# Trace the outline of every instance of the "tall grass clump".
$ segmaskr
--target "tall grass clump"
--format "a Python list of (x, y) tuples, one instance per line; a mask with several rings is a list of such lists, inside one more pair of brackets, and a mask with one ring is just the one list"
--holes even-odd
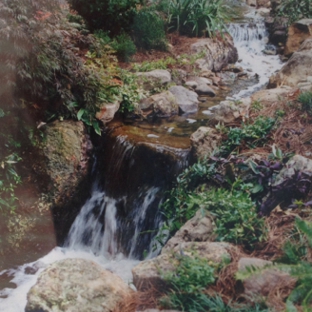
[(219, 32), (226, 32), (226, 22), (230, 20), (231, 15), (229, 7), (223, 0), (170, 0), (167, 9), (169, 28), (174, 31), (178, 31), (180, 34), (196, 36), (207, 36), (211, 37), (216, 35)]

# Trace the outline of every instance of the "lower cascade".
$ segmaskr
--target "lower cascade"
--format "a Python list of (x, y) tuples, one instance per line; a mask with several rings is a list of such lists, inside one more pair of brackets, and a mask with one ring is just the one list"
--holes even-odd
[[(0, 276), (5, 274), (13, 278), (11, 282), (16, 284), (18, 288), (5, 288), (0, 291), (0, 311), (13, 312), (23, 312), (25, 307), (27, 291), (36, 281), (38, 275), (46, 266), (58, 260), (69, 258), (78, 258), (91, 259), (121, 276), (126, 281), (131, 280), (131, 267), (143, 259), (155, 256), (159, 251), (159, 244), (155, 238), (162, 223), (162, 215), (160, 208), (166, 192), (172, 185), (177, 176), (188, 164), (189, 149), (180, 149), (142, 142), (133, 143), (126, 135), (113, 136), (108, 134), (103, 138), (102, 147), (97, 150), (93, 170), (93, 183), (90, 187), (90, 196), (82, 206), (76, 218), (69, 228), (56, 227), (59, 244), (64, 247), (57, 247), (44, 257), (32, 263), (23, 265), (17, 268), (0, 272)], [(269, 76), (281, 66), (277, 56), (267, 56), (262, 53), (265, 44), (266, 32), (263, 22), (259, 22), (252, 26), (245, 24), (231, 24), (229, 29), (242, 60), (238, 65), (258, 76), (258, 83), (232, 96), (236, 99), (242, 98), (260, 88), (267, 82)], [(62, 215), (59, 215), (55, 225), (61, 224)], [(27, 274), (30, 270), (36, 274)]]

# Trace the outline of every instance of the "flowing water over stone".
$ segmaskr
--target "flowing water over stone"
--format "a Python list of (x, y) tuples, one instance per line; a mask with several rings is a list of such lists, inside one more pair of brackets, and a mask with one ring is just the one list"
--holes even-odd
[(171, 185), (177, 175), (188, 164), (189, 135), (202, 125), (207, 125), (209, 118), (205, 113), (207, 107), (217, 104), (228, 96), (237, 99), (244, 97), (262, 87), (267, 81), (269, 76), (281, 66), (277, 56), (268, 56), (260, 52), (264, 49), (266, 34), (263, 21), (259, 20), (255, 23), (242, 23), (230, 25), (229, 30), (233, 37), (241, 60), (237, 65), (253, 75), (255, 83), (240, 91), (234, 87), (232, 91), (220, 91), (215, 98), (201, 102), (199, 113), (186, 116), (178, 116), (168, 120), (161, 120), (157, 124), (139, 123), (128, 125), (113, 124), (114, 130), (103, 138), (102, 147), (97, 153), (97, 160), (94, 166), (94, 182), (91, 188), (91, 195), (81, 208), (80, 212), (70, 228), (62, 219), (62, 214), (56, 221), (58, 243), (65, 246), (53, 249), (49, 254), (35, 262), (0, 272), (0, 276), (11, 279), (11, 286), (0, 290), (0, 311), (13, 312), (24, 312), (27, 292), (36, 281), (38, 275), (49, 263), (66, 258), (79, 258), (90, 259), (115, 272), (127, 281), (131, 279), (131, 267), (141, 259), (155, 255), (155, 237), (161, 223), (161, 215), (159, 208), (165, 192)]

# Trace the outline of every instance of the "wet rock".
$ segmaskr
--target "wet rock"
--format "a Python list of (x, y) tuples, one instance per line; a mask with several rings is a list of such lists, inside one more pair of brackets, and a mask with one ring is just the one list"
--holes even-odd
[(217, 72), (230, 63), (235, 63), (238, 59), (238, 55), (237, 50), (234, 46), (232, 38), (229, 36), (225, 36), (224, 40), (219, 40), (208, 38), (199, 40), (195, 43), (191, 45), (191, 52), (196, 53), (204, 52), (206, 56), (196, 61), (196, 63), (201, 71), (209, 71), (209, 70)]
[(205, 242), (189, 242), (187, 243), (183, 243), (172, 250), (164, 253), (155, 258), (141, 262), (137, 266), (132, 269), (133, 277), (133, 282), (138, 290), (143, 290), (152, 287), (158, 290), (164, 291), (168, 286), (164, 279), (165, 275), (173, 272), (179, 263), (177, 255), (183, 254), (190, 257), (197, 256), (216, 263), (220, 263), (225, 258), (231, 259), (228, 249), (232, 248), (230, 244), (225, 243)]
[(214, 236), (213, 232), (215, 227), (212, 216), (206, 211), (200, 209), (196, 212), (195, 216), (186, 222), (177, 232), (166, 244), (163, 248), (161, 252), (167, 252), (171, 250), (175, 247), (180, 245), (183, 242), (204, 242), (213, 240), (215, 236)]
[(211, 154), (220, 144), (222, 140), (222, 136), (221, 135), (216, 129), (207, 127), (200, 127), (197, 131), (192, 134), (190, 138), (191, 142), (192, 150), (193, 155), (198, 159), (208, 158)]
[(220, 102), (220, 104), (211, 107), (207, 110), (203, 112), (211, 117), (214, 121), (224, 123), (230, 123), (234, 121), (236, 119), (240, 117), (244, 117), (248, 112), (251, 103), (251, 99), (249, 98), (245, 98), (243, 99), (242, 99), (238, 102), (227, 100)]
[(148, 72), (139, 72), (135, 74), (138, 76), (138, 81), (142, 86), (145, 90), (150, 90), (156, 87), (159, 87), (167, 84), (172, 81), (171, 80), (171, 75), (169, 71), (165, 70), (157, 69), (159, 70), (155, 70)]
[(305, 81), (307, 77), (311, 75), (310, 67), (312, 62), (312, 38), (310, 39), (306, 39), (301, 45), (298, 51), (294, 53), (284, 66), (283, 66), (279, 72), (274, 75), (270, 77), (268, 88), (274, 88), (278, 87), (282, 85), (287, 85), (293, 87), (297, 87), (298, 83)]
[(194, 92), (189, 90), (182, 86), (174, 86), (169, 89), (169, 90), (174, 96), (178, 105), (180, 109), (183, 113), (193, 113), (197, 111), (199, 102), (198, 99), (198, 95)]
[(277, 46), (280, 45), (284, 45), (286, 42), (287, 36), (288, 22), (287, 18), (283, 17), (274, 17), (270, 16), (265, 18), (265, 24), (267, 28), (269, 31), (269, 38), (271, 43)]
[(195, 87), (195, 92), (199, 95), (203, 96), (207, 96), (214, 97), (216, 94), (214, 90), (206, 84), (200, 84)]
[(251, 298), (256, 302), (263, 302), (264, 297), (266, 297), (271, 294), (278, 289), (281, 290), (286, 287), (294, 287), (296, 281), (289, 274), (273, 268), (266, 268), (264, 267), (272, 265), (272, 262), (264, 260), (257, 258), (241, 258), (238, 263), (238, 271), (246, 271), (247, 267), (251, 267), (261, 269), (259, 273), (252, 275), (247, 279), (243, 281), (245, 296)]
[(312, 37), (312, 19), (303, 19), (296, 22), (289, 27), (288, 32), (288, 36), (285, 47), (284, 54), (284, 55), (289, 56), (298, 50), (301, 44), (307, 39)]
[(104, 104), (96, 114), (96, 118), (101, 121), (104, 125), (112, 120), (113, 120), (115, 114), (118, 110), (120, 106), (120, 103), (117, 102), (115, 103)]
[[(29, 291), (27, 297), (28, 302), (25, 311), (30, 312), (40, 311), (45, 312), (57, 312), (68, 311), (83, 312), (87, 311), (94, 312), (110, 312), (116, 309), (117, 307), (122, 308), (123, 305), (132, 298), (134, 292), (116, 275), (108, 271), (91, 261), (80, 259), (66, 259), (54, 263), (41, 273), (36, 284)], [(128, 311), (135, 311), (135, 306), (134, 308)]]
[(79, 190), (78, 186), (85, 180), (89, 172), (91, 165), (91, 160), (90, 156), (92, 148), (92, 145), (83, 123), (82, 122), (66, 121), (56, 121), (47, 125), (45, 129), (46, 140), (44, 144), (43, 151), (46, 161), (46, 170), (51, 182), (50, 191), (54, 196), (53, 201), (55, 205), (59, 206), (63, 205), (71, 199)]
[(153, 115), (159, 117), (169, 117), (178, 114), (179, 110), (179, 108), (176, 99), (172, 93), (168, 91), (166, 91), (159, 94), (156, 94), (148, 98), (142, 100), (139, 104), (139, 109), (144, 117), (146, 117), (150, 115)]

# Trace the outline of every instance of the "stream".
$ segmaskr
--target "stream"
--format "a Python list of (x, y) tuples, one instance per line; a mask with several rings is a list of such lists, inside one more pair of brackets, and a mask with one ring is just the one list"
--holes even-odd
[[(203, 100), (197, 113), (185, 116), (177, 116), (169, 120), (160, 120), (156, 123), (139, 122), (119, 126), (108, 135), (104, 135), (101, 143), (102, 147), (96, 153), (96, 159), (93, 170), (93, 183), (90, 197), (82, 206), (80, 212), (68, 232), (62, 247), (55, 247), (47, 255), (44, 247), (41, 255), (34, 254), (39, 260), (33, 261), (26, 257), (23, 265), (14, 265), (14, 261), (7, 263), (12, 263), (12, 268), (0, 272), (0, 311), (11, 312), (23, 312), (26, 304), (27, 292), (36, 281), (39, 274), (48, 265), (58, 260), (69, 258), (82, 258), (92, 260), (116, 273), (127, 282), (132, 281), (131, 268), (141, 260), (155, 256), (160, 247), (155, 238), (162, 222), (162, 215), (159, 209), (165, 193), (172, 185), (178, 174), (187, 166), (190, 142), (189, 137), (198, 127), (209, 124), (208, 108), (227, 98), (238, 100), (264, 87), (272, 73), (282, 67), (277, 55), (266, 55), (261, 51), (265, 48), (267, 36), (263, 20), (255, 17), (255, 10), (245, 16), (247, 21), (230, 25), (229, 29), (239, 53), (239, 66), (253, 78), (246, 81), (235, 81), (227, 91), (220, 90), (214, 98), (208, 98)], [(55, 235), (50, 228), (50, 236)], [(31, 248), (28, 253), (35, 253)]]

